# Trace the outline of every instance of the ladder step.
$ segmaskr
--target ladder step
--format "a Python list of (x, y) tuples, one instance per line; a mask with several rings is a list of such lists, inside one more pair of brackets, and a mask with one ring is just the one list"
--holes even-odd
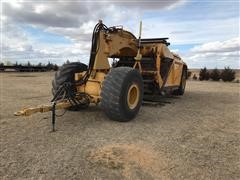
[(143, 69), (142, 73), (145, 74), (156, 74), (158, 72), (156, 71), (144, 71)]
[(155, 81), (151, 79), (152, 80), (148, 79), (150, 80), (143, 80), (144, 83), (153, 83)]

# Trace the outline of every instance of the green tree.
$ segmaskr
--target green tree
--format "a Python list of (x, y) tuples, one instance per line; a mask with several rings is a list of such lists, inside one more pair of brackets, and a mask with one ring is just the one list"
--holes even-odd
[(219, 81), (221, 79), (221, 75), (220, 71), (216, 68), (210, 73), (210, 78), (214, 81)]
[(189, 71), (187, 73), (187, 79), (189, 79), (191, 77), (192, 73), (193, 72)]
[(209, 72), (205, 66), (202, 70), (201, 68), (199, 75), (199, 79), (200, 81), (205, 80), (209, 80), (210, 76)]
[(193, 76), (193, 80), (197, 80), (197, 77), (195, 73)]
[(53, 69), (55, 71), (57, 71), (59, 68), (57, 64), (54, 64)]
[(235, 78), (235, 71), (234, 71), (228, 67), (225, 67), (221, 74), (221, 79), (224, 81), (233, 81)]
[(53, 69), (53, 65), (49, 60), (48, 63), (46, 66), (46, 67), (48, 70), (52, 70)]
[(71, 62), (68, 60), (67, 59), (66, 64), (69, 64)]
[(30, 62), (28, 60), (27, 65), (28, 67), (32, 66)]

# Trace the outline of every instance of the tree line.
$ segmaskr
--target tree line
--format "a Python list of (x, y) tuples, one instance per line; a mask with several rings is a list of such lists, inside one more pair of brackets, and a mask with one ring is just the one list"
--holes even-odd
[[(234, 80), (236, 74), (234, 70), (229, 67), (226, 67), (222, 70), (220, 70), (216, 68), (212, 70), (209, 70), (205, 67), (200, 70), (199, 76), (198, 78), (196, 74), (193, 75), (193, 79), (195, 80), (199, 79), (201, 81), (206, 80), (210, 80), (217, 81), (221, 80), (225, 82), (228, 81), (230, 82)], [(191, 72), (189, 72), (188, 76), (191, 76)]]
[(39, 67), (44, 68), (48, 70), (52, 70), (57, 71), (59, 68), (60, 67), (56, 64), (54, 64), (49, 61), (48, 62), (47, 64), (42, 63), (34, 64), (30, 63), (29, 61), (26, 63), (17, 63), (19, 62), (12, 63), (8, 61), (6, 63), (0, 62), (0, 67), (7, 66), (22, 67), (22, 66), (29, 67)]

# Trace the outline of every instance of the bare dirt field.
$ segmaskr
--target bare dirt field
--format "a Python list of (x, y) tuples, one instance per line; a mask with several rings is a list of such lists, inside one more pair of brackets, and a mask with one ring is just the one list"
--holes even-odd
[(235, 83), (188, 81), (185, 95), (181, 97), (169, 98), (163, 98), (157, 106), (144, 105), (137, 116), (133, 121), (126, 123), (115, 122), (108, 119), (99, 107), (92, 106), (88, 109), (76, 112), (68, 112), (62, 117), (57, 119), (57, 129), (56, 133), (51, 133), (51, 113), (37, 114), (30, 117), (14, 117), (13, 113), (22, 108), (47, 103), (51, 98), (51, 80), (54, 73), (0, 73), (0, 101), (1, 105), (0, 118), (0, 179), (93, 179), (197, 179), (240, 179), (240, 116), (239, 111), (240, 107), (239, 84)]

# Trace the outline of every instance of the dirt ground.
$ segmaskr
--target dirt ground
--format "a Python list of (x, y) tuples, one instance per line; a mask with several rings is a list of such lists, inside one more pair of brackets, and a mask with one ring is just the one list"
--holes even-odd
[(1, 105), (0, 118), (0, 179), (105, 179), (208, 179), (240, 179), (240, 116), (239, 111), (240, 107), (239, 84), (235, 83), (188, 81), (187, 85), (186, 94), (182, 97), (160, 99), (160, 104), (153, 106), (148, 104), (143, 106), (138, 115), (133, 121), (126, 123), (115, 122), (108, 119), (99, 107), (93, 106), (88, 109), (77, 112), (67, 112), (64, 116), (57, 119), (57, 129), (56, 133), (51, 133), (51, 113), (37, 114), (30, 117), (14, 117), (13, 113), (22, 108), (47, 103), (51, 98), (51, 79), (54, 73), (0, 73), (0, 101)]

